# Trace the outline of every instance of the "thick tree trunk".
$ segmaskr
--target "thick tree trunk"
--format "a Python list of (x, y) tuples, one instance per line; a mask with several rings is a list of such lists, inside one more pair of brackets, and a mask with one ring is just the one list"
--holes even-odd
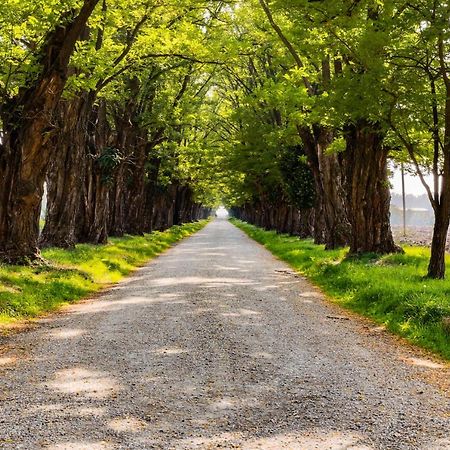
[(313, 131), (306, 128), (298, 128), (299, 134), (313, 174), (315, 184), (316, 196), (314, 237), (317, 244), (324, 243), (327, 249), (332, 249), (345, 246), (350, 242), (351, 227), (348, 220), (345, 202), (345, 191), (343, 185), (342, 171), (338, 155), (325, 153), (334, 138), (331, 130), (321, 127), (314, 127)]
[(150, 146), (145, 144), (144, 139), (140, 139), (136, 142), (132, 164), (132, 173), (131, 182), (128, 188), (127, 208), (126, 212), (125, 229), (126, 232), (133, 235), (142, 235), (145, 230), (145, 219), (146, 187), (146, 173), (145, 173), (147, 157), (150, 150)]
[(302, 239), (311, 238), (314, 234), (314, 209), (312, 208), (310, 209), (304, 209), (299, 211), (296, 228), (296, 234)]
[(361, 120), (355, 125), (348, 126), (345, 134), (347, 146), (344, 154), (346, 174), (347, 206), (352, 230), (350, 244), (350, 254), (373, 253), (384, 254), (402, 251), (399, 247), (395, 245), (392, 234), (390, 222), (390, 195), (387, 168), (387, 160), (388, 152), (383, 145), (383, 137), (377, 127)]
[(44, 228), (40, 237), (40, 245), (44, 247), (52, 247), (73, 248), (76, 243), (76, 233), (78, 214), (81, 201), (86, 165), (86, 157), (85, 150), (88, 118), (91, 112), (92, 104), (89, 94), (86, 93), (72, 100), (60, 102), (58, 109), (58, 133), (53, 144), (53, 153), (47, 176), (47, 209)]
[(157, 188), (154, 199), (153, 226), (151, 227), (155, 230), (164, 230), (174, 225), (175, 207), (175, 202), (177, 186), (175, 185), (171, 185), (163, 188)]
[(106, 106), (103, 100), (99, 106), (93, 110), (89, 124), (88, 133), (85, 179), (81, 204), (79, 210), (77, 234), (77, 241), (82, 242), (96, 244), (106, 244), (108, 233), (109, 201), (109, 194), (110, 186), (107, 180), (113, 174), (105, 173), (104, 169), (100, 163), (100, 159), (109, 142), (110, 132), (106, 116)]
[(189, 186), (183, 186), (184, 193), (182, 197), (181, 208), (181, 213), (180, 215), (181, 219), (181, 223), (190, 223), (193, 219), (194, 211), (193, 192)]
[(157, 186), (160, 166), (161, 162), (160, 158), (156, 157), (152, 157), (150, 161), (149, 169), (147, 175), (147, 182), (145, 186), (145, 192), (144, 217), (144, 231), (149, 232), (153, 231), (154, 222), (155, 200), (156, 195), (158, 188)]
[(173, 216), (173, 225), (181, 225), (185, 219), (184, 220), (185, 213), (185, 209), (188, 202), (189, 192), (188, 187), (179, 185), (174, 185), (176, 190), (175, 189), (175, 194)]
[(0, 194), (1, 198), (0, 211), (0, 259), (8, 263), (25, 264), (39, 257), (38, 243), (40, 210), (44, 187), (45, 175), (48, 162), (49, 152), (41, 138), (41, 130), (44, 126), (42, 122), (36, 125), (36, 118), (33, 124), (22, 126), (16, 130), (7, 126), (6, 141), (3, 145), (0, 163)]
[(69, 62), (82, 31), (98, 0), (85, 0), (80, 12), (60, 25), (48, 35), (41, 52), (40, 64), (41, 72), (29, 86), (19, 89), (19, 93), (1, 108), (4, 136), (4, 141), (1, 146), (0, 165), (0, 260), (13, 263), (26, 263), (39, 257), (38, 247), (40, 206), (44, 189), (44, 183), (50, 155), (50, 150), (47, 144), (50, 137), (51, 119), (66, 83)]
[(109, 233), (114, 236), (123, 236), (126, 228), (126, 220), (128, 205), (130, 198), (130, 193), (128, 187), (128, 180), (139, 175), (135, 173), (134, 168), (130, 171), (130, 165), (135, 155), (137, 142), (137, 135), (139, 131), (138, 125), (134, 122), (136, 110), (136, 97), (138, 93), (139, 87), (138, 83), (133, 80), (128, 81), (130, 89), (130, 99), (113, 113), (115, 128), (116, 141), (114, 145), (119, 151), (121, 156), (121, 160), (115, 172), (110, 193), (110, 218)]

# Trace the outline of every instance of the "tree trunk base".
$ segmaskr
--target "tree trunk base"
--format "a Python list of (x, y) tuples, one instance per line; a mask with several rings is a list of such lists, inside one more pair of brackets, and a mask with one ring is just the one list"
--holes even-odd
[(5, 264), (12, 265), (24, 266), (39, 265), (45, 261), (38, 249), (32, 253), (24, 253), (20, 251), (15, 252), (13, 251), (0, 251), (0, 261)]

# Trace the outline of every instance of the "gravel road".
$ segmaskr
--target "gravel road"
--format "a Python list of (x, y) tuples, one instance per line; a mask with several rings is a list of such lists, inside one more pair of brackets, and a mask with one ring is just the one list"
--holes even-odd
[(217, 219), (199, 233), (176, 246), (122, 283), (99, 297), (68, 308), (61, 313), (42, 319), (34, 329), (2, 339), (0, 358), (0, 448), (9, 449), (252, 449), (423, 449), (427, 450), (450, 449), (450, 399), (448, 393), (449, 367), (425, 357), (423, 353), (410, 349), (367, 321), (353, 317), (326, 302), (318, 291), (227, 221)]

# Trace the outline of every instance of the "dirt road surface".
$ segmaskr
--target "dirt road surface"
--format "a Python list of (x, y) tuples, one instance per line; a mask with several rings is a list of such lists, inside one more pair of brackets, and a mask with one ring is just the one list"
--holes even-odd
[(184, 241), (116, 287), (97, 298), (74, 306), (44, 319), (32, 330), (3, 339), (0, 357), (0, 448), (5, 449), (252, 449), (422, 449), (427, 450), (450, 449), (450, 403), (445, 382), (450, 376), (448, 367), (404, 346), (369, 322), (352, 317), (324, 301), (322, 295), (307, 282), (225, 220), (216, 220), (196, 235)]

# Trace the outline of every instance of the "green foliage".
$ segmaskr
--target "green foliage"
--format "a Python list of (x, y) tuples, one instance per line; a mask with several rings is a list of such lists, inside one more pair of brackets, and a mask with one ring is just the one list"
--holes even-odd
[[(380, 258), (370, 254), (358, 259), (345, 259), (346, 249), (327, 251), (322, 246), (314, 245), (311, 241), (265, 231), (254, 226), (232, 219), (233, 223), (243, 230), (252, 238), (262, 244), (275, 255), (289, 264), (296, 270), (306, 276), (323, 290), (335, 303), (369, 317), (376, 322), (413, 343), (435, 352), (450, 360), (450, 342), (442, 324), (442, 317), (450, 317), (450, 281), (445, 281), (425, 279), (429, 254), (429, 250), (421, 247), (405, 247), (405, 254), (388, 255)], [(446, 265), (450, 264), (448, 256)]]
[(112, 147), (105, 147), (102, 151), (96, 160), (101, 174), (102, 183), (109, 184), (113, 181), (113, 179), (115, 169), (119, 166), (122, 161), (124, 157), (119, 149)]
[(0, 325), (17, 319), (34, 317), (45, 312), (53, 310), (64, 304), (72, 303), (114, 283), (119, 281), (133, 270), (169, 248), (172, 244), (202, 228), (207, 222), (205, 221), (173, 227), (165, 232), (155, 232), (142, 236), (126, 236), (122, 238), (111, 238), (107, 245), (99, 246), (84, 244), (77, 245), (75, 250), (47, 249), (42, 252), (47, 264), (38, 267), (0, 266)]
[(280, 164), (280, 168), (283, 179), (283, 183), (290, 199), (293, 204), (300, 209), (307, 209), (314, 206), (315, 198), (315, 192), (314, 179), (301, 146), (290, 147), (285, 150), (281, 157)]

